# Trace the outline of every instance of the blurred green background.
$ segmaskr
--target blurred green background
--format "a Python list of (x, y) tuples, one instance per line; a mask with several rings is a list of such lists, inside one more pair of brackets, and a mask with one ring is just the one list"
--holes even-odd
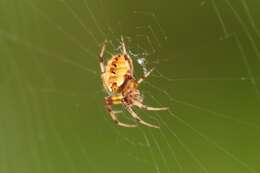
[[(0, 135), (0, 173), (122, 173), (134, 172), (147, 173), (208, 173), (249, 173), (260, 172), (260, 137), (260, 30), (260, 1), (254, 0), (222, 0), (158, 1), (144, 0), (140, 1), (134, 0), (75, 0), (0, 0), (0, 7)], [(140, 126), (135, 129), (124, 129), (114, 125), (104, 108), (104, 98), (107, 94), (103, 91), (99, 74), (98, 56), (101, 42), (106, 39), (110, 40), (105, 59), (119, 52), (119, 39), (122, 34), (125, 38), (128, 50), (134, 60), (145, 57), (147, 69), (155, 66), (156, 70), (140, 88), (144, 96), (146, 105), (159, 106), (168, 106), (171, 110), (163, 112), (147, 112), (135, 109), (144, 120), (161, 126), (160, 130)], [(122, 121), (131, 122), (129, 114), (125, 113), (118, 115)], [(135, 62), (136, 77), (140, 76), (143, 68)], [(120, 106), (116, 110), (124, 110)]]

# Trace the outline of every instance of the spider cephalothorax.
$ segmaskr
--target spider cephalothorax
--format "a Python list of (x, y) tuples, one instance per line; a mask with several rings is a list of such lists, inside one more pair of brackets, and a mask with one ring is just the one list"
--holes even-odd
[(137, 81), (134, 77), (133, 63), (131, 58), (128, 54), (126, 50), (123, 38), (121, 38), (122, 49), (122, 53), (117, 55), (112, 56), (105, 66), (103, 58), (106, 44), (106, 40), (103, 44), (99, 58), (100, 62), (101, 74), (101, 78), (105, 89), (109, 96), (105, 98), (106, 107), (112, 118), (114, 122), (120, 126), (127, 127), (136, 127), (138, 124), (126, 124), (121, 122), (117, 119), (116, 114), (112, 109), (112, 104), (122, 104), (132, 116), (136, 121), (140, 123), (150, 127), (159, 128), (158, 126), (148, 123), (144, 121), (133, 111), (132, 107), (135, 106), (148, 110), (156, 111), (161, 110), (165, 110), (168, 108), (157, 108), (149, 107), (143, 104), (143, 98), (140, 93), (138, 86), (144, 79), (146, 79), (153, 70), (152, 69), (139, 79)]
[(136, 80), (134, 79), (130, 79), (124, 82), (126, 83), (124, 84), (122, 90), (122, 94), (124, 98), (123, 100), (125, 103), (126, 104), (130, 106), (135, 105), (137, 103), (143, 103), (143, 98), (140, 93), (140, 92), (137, 87), (138, 87), (138, 84)]

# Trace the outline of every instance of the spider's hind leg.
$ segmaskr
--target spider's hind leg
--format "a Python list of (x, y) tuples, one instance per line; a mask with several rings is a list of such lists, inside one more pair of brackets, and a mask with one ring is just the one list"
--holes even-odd
[(138, 85), (139, 84), (143, 82), (154, 70), (156, 68), (153, 68), (150, 70), (145, 74), (137, 80)]
[(125, 44), (123, 36), (121, 36), (121, 44), (123, 52), (123, 54), (125, 54), (126, 56), (127, 53)]
[(105, 69), (104, 60), (104, 58), (103, 58), (106, 47), (107, 40), (105, 40), (102, 46), (99, 56), (99, 61), (100, 65), (101, 73), (104, 73)]

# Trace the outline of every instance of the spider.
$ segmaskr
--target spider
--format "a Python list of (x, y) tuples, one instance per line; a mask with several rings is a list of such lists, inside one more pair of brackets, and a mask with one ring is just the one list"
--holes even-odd
[(156, 108), (147, 106), (143, 104), (143, 98), (140, 93), (138, 87), (151, 73), (155, 69), (153, 68), (137, 80), (136, 80), (134, 76), (134, 72), (133, 63), (131, 58), (127, 52), (123, 38), (121, 36), (121, 42), (122, 52), (118, 54), (111, 57), (105, 65), (104, 61), (104, 57), (103, 59), (107, 41), (105, 40), (101, 48), (99, 59), (100, 66), (101, 72), (101, 77), (105, 90), (109, 96), (105, 97), (106, 108), (115, 124), (120, 125), (118, 126), (130, 128), (133, 127), (137, 127), (137, 124), (129, 124), (123, 123), (119, 121), (116, 115), (118, 112), (112, 110), (112, 105), (119, 105), (119, 104), (123, 105), (133, 118), (139, 123), (149, 127), (155, 128), (159, 128), (159, 126), (148, 123), (144, 121), (133, 111), (132, 107), (135, 106), (148, 111), (158, 111), (165, 110), (169, 109), (165, 107)]

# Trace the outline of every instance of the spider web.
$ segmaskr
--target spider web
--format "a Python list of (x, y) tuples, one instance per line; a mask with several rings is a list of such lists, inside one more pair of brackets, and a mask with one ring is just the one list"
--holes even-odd
[[(195, 1), (187, 3), (166, 1), (162, 2), (152, 2), (148, 1), (134, 2), (81, 0), (76, 2), (70, 0), (32, 1), (2, 0), (0, 14), (1, 76), (0, 80), (1, 94), (1, 144), (0, 171), (5, 172), (120, 172), (154, 172), (158, 173), (175, 172), (185, 173), (190, 172), (233, 172), (254, 173), (260, 170), (258, 165), (260, 152), (259, 147), (260, 112), (259, 65), (260, 61), (259, 44), (260, 33), (256, 19), (259, 15), (256, 7), (260, 5), (257, 1), (240, 0), (235, 2), (228, 0)], [(105, 55), (106, 59), (120, 51), (120, 35), (125, 37), (128, 51), (135, 62), (136, 77), (140, 76), (152, 67), (157, 68), (140, 87), (147, 105), (156, 106), (168, 106), (170, 111), (158, 112), (148, 112), (134, 109), (145, 121), (160, 125), (160, 130), (143, 127), (132, 129), (119, 128), (113, 124), (104, 107), (103, 99), (105, 95), (102, 88), (99, 75), (98, 55), (102, 41), (108, 38), (108, 48)], [(124, 111), (118, 116), (122, 121), (132, 122), (131, 116)], [(115, 110), (123, 110), (120, 106)]]

